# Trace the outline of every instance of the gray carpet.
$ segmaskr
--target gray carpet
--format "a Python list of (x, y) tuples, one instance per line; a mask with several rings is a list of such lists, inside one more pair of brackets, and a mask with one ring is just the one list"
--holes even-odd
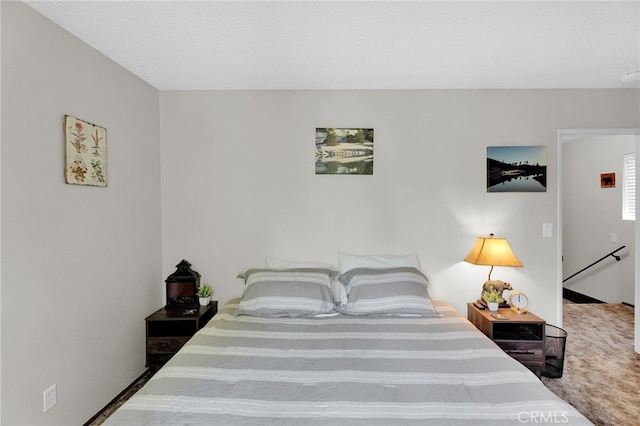
[(623, 304), (563, 304), (563, 328), (568, 334), (564, 364), (563, 377), (556, 379), (543, 378), (543, 382), (547, 387), (572, 405), (596, 425), (627, 425), (638, 424), (640, 417), (640, 354), (634, 352), (633, 344), (634, 320), (634, 308)]
[[(636, 425), (640, 418), (640, 355), (633, 351), (634, 307), (618, 304), (564, 304), (563, 327), (568, 334), (562, 377), (554, 379), (543, 377), (542, 381), (551, 390), (575, 407), (596, 425)], [(84, 426), (98, 426), (147, 381), (151, 373), (140, 378), (132, 387)]]

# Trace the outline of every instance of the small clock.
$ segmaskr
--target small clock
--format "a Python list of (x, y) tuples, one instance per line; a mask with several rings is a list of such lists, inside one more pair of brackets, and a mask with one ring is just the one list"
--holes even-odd
[(519, 291), (514, 291), (509, 296), (509, 300), (512, 310), (519, 314), (522, 313), (526, 313), (526, 308), (529, 302), (528, 297), (523, 293)]

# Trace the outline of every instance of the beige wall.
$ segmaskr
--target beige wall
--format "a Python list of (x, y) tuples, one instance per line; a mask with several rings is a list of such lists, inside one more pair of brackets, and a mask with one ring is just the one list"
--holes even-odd
[[(624, 302), (634, 304), (635, 221), (622, 221), (623, 155), (635, 152), (635, 135), (618, 135), (616, 136), (593, 136), (566, 142), (562, 145), (563, 195), (563, 277), (566, 278), (588, 266), (608, 253), (621, 247), (626, 247), (618, 253), (622, 260), (618, 263), (613, 257), (609, 257), (566, 282), (564, 287), (610, 303)], [(611, 172), (616, 174), (616, 188), (600, 188), (600, 174)], [(617, 243), (611, 243), (611, 233), (617, 234)]]
[[(1, 299), (2, 291), (2, 243), (1, 245), (2, 237), (2, 198), (1, 194), (2, 182), (2, 160), (1, 162), (2, 154), (2, 136), (1, 132), (2, 126), (2, 103), (0, 100), (0, 423), (2, 418), (2, 367), (1, 369), (2, 361), (2, 353), (1, 349), (2, 345), (2, 317), (1, 313), (2, 297)], [(1, 99), (2, 87), (2, 56), (0, 55), (0, 97)], [(2, 33), (2, 8), (0, 5), (0, 36)], [(1, 45), (0, 47), (0, 52), (1, 54)]]
[[(557, 129), (638, 127), (638, 90), (436, 90), (432, 91), (333, 91), (161, 92), (160, 97), (162, 154), (163, 274), (185, 256), (213, 287), (221, 303), (242, 293), (241, 282), (234, 277), (245, 268), (263, 265), (265, 255), (298, 260), (316, 260), (337, 263), (338, 253), (385, 254), (417, 253), (431, 281), (432, 296), (450, 301), (459, 311), (466, 312), (466, 302), (477, 299), (489, 269), (462, 262), (478, 235), (506, 236), (525, 268), (496, 268), (491, 278), (505, 280), (531, 297), (530, 309), (553, 324), (559, 324), (557, 219), (558, 205)], [(548, 187), (545, 193), (486, 193), (486, 147), (496, 145), (547, 145)], [(319, 127), (371, 127), (375, 129), (374, 175), (370, 176), (314, 175), (314, 128)], [(554, 224), (554, 238), (542, 238), (542, 223)]]
[[(159, 127), (157, 91), (24, 5), (18, 2), (2, 2), (2, 185), (1, 190), (2, 212), (2, 300), (1, 309), (2, 339), (2, 425), (81, 425), (144, 371), (144, 317), (162, 305), (161, 272)], [(100, 188), (64, 184), (63, 117), (65, 113), (106, 127), (108, 142), (108, 188)], [(43, 391), (52, 384), (57, 384), (57, 406), (43, 415)]]

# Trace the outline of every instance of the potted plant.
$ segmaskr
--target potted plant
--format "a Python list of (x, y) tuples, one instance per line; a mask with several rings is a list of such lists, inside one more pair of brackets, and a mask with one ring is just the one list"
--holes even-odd
[(210, 303), (211, 299), (212, 292), (211, 287), (205, 284), (204, 284), (199, 287), (197, 291), (197, 295), (199, 298), (199, 302), (201, 306), (206, 306)]
[(490, 312), (497, 312), (499, 307), (499, 303), (503, 301), (502, 292), (494, 288), (483, 292), (482, 295), (482, 299), (488, 304)]

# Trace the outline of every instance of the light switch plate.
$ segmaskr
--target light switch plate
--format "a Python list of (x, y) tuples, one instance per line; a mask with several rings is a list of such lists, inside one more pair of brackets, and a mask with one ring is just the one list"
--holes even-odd
[(543, 231), (542, 233), (543, 237), (549, 238), (553, 236), (553, 227), (552, 223), (543, 223)]

